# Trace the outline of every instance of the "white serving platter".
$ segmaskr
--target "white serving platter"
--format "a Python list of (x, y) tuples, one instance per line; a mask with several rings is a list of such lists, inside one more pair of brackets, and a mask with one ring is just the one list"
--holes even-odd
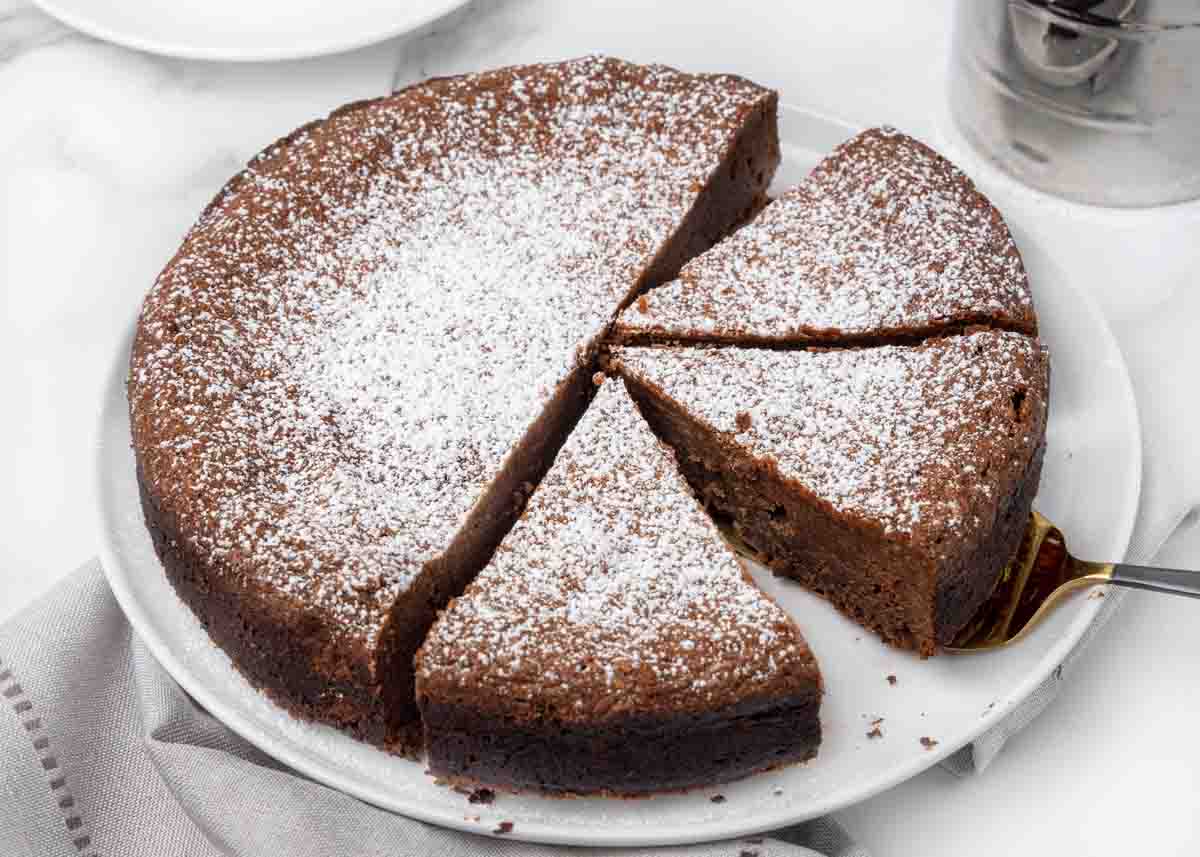
[[(433, 824), (487, 834), (502, 820), (514, 823), (510, 839), (608, 846), (682, 843), (749, 835), (828, 813), (869, 797), (926, 770), (996, 724), (1053, 672), (1094, 620), (1103, 601), (1078, 595), (1021, 645), (987, 655), (941, 656), (926, 660), (885, 647), (875, 637), (791, 583), (756, 568), (758, 582), (799, 621), (822, 667), (828, 689), (822, 712), (824, 740), (817, 760), (694, 793), (637, 800), (591, 799), (558, 800), (529, 795), (500, 797), (490, 806), (470, 805), (462, 794), (436, 784), (420, 763), (393, 757), (322, 726), (296, 720), (249, 687), (168, 585), (143, 525), (131, 453), (124, 386), (127, 351), (116, 357), (98, 432), (99, 506), (105, 538), (102, 558), (111, 586), (138, 634), (173, 678), (213, 715), (272, 756), (312, 778), (377, 805)], [(1141, 468), (1140, 433), (1134, 397), (1121, 354), (1100, 312), (1082, 288), (1053, 264), (1052, 240), (1013, 222), (1034, 287), (1042, 334), (1053, 356), (1048, 450), (1036, 507), (1061, 525), (1078, 555), (1117, 560), (1125, 553), (1137, 508)], [(780, 116), (784, 161), (775, 187), (796, 184), (818, 158), (855, 130), (847, 124), (786, 107)], [(883, 738), (865, 736), (879, 717)], [(927, 750), (923, 736), (938, 742)]]

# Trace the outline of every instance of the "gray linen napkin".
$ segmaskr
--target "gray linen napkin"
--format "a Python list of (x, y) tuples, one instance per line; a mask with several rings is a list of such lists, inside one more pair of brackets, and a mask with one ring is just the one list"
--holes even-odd
[(63, 855), (116, 857), (309, 855), (319, 857), (335, 855), (547, 857), (558, 854), (701, 857), (802, 857), (815, 851), (830, 857), (868, 857), (833, 820), (824, 819), (778, 831), (765, 838), (652, 850), (578, 849), (534, 845), (443, 830), (381, 810), (295, 774), (251, 746), (203, 711), (164, 673), (131, 629), (108, 587), (98, 562), (92, 561), (0, 628), (0, 853), (6, 857)]

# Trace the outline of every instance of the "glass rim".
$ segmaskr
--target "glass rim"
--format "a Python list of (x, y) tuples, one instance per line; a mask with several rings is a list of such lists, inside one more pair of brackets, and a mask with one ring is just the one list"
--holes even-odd
[(1007, 0), (1009, 7), (1017, 8), (1050, 23), (1066, 26), (1079, 32), (1104, 37), (1134, 40), (1144, 40), (1174, 33), (1200, 30), (1200, 18), (1184, 20), (1138, 19), (1118, 19), (1084, 10), (1077, 10), (1062, 6), (1052, 0)]

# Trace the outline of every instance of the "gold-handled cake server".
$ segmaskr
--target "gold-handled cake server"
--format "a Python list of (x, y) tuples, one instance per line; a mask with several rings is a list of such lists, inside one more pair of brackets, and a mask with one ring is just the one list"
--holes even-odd
[(950, 652), (974, 652), (992, 650), (1008, 645), (1024, 637), (1073, 591), (1092, 585), (1107, 584), (1200, 598), (1200, 571), (1192, 571), (1084, 561), (1069, 555), (1061, 530), (1036, 511), (1031, 516), (1021, 547), (1013, 561), (1006, 567), (992, 595), (946, 650)]

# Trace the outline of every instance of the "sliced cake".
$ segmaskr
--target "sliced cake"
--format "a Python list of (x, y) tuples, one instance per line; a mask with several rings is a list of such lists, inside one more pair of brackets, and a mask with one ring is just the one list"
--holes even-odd
[(949, 642), (988, 595), (1019, 544), (1038, 484), (1044, 448), (1049, 368), (1047, 353), (1034, 338), (1012, 332), (980, 331), (909, 346), (786, 351), (730, 348), (618, 348), (610, 364), (623, 378), (656, 434), (674, 448), (683, 473), (707, 506), (776, 572), (795, 579), (895, 645), (930, 655)]
[(869, 344), (903, 341), (980, 325), (1036, 333), (1036, 321), (1027, 278), (1013, 238), (999, 213), (955, 166), (923, 144), (892, 129), (876, 128), (853, 137), (820, 163), (805, 182), (771, 202), (755, 220), (709, 252), (687, 264), (676, 280), (647, 293), (621, 315), (616, 336), (625, 343), (712, 342), (735, 344), (800, 345), (827, 342)]
[(412, 750), (416, 721), (411, 660), (436, 612), (483, 567), (589, 399), (592, 356), (619, 308), (645, 287), (669, 277), (758, 206), (778, 160), (774, 94), (737, 77), (685, 74), (666, 68), (592, 57), (429, 81), (382, 99), (348, 106), (269, 147), (225, 187), (193, 227), (144, 302), (132, 353), (128, 388), (133, 441), (146, 521), (174, 588), (245, 675), (295, 714), (341, 726), (358, 737)]
[(821, 678), (812, 655), (791, 619), (753, 584), (681, 478), (669, 449), (660, 444), (637, 412), (620, 381), (609, 380), (602, 389), (488, 566), (437, 620), (417, 657), (417, 693), (424, 723), (430, 772), (453, 781), (551, 793), (635, 795), (720, 782), (815, 755), (820, 736)]

